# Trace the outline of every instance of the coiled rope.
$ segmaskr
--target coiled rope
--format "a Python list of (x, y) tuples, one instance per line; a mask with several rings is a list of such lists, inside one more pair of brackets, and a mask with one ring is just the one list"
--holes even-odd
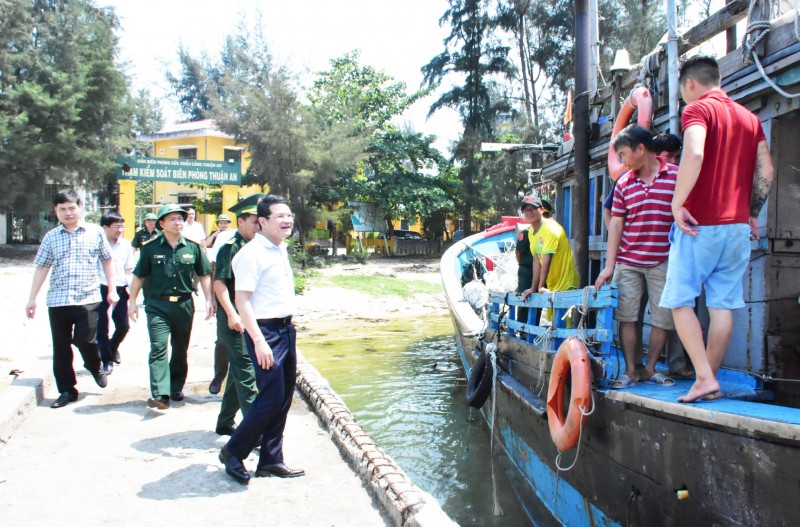
[[(771, 88), (784, 97), (792, 99), (800, 97), (800, 93), (790, 94), (778, 86), (767, 74), (755, 49), (758, 45), (766, 36), (773, 26), (769, 20), (752, 20), (756, 6), (763, 0), (751, 0), (748, 10), (747, 18), (748, 22), (747, 26), (745, 30), (742, 42), (743, 51), (742, 55), (743, 61), (752, 60), (765, 81)], [(794, 27), (795, 37), (800, 41), (800, 31), (798, 31), (798, 13), (796, 12), (795, 16)], [(767, 11), (769, 11), (769, 0), (766, 0)]]

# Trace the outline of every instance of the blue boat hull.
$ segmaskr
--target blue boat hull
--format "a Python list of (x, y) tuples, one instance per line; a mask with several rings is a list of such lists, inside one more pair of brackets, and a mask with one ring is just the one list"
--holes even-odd
[[(578, 456), (573, 469), (560, 472), (556, 467), (557, 450), (551, 440), (544, 401), (539, 395), (543, 382), (538, 373), (542, 352), (531, 344), (503, 335), (499, 342), (498, 361), (500, 367), (494, 409), (491, 398), (481, 410), (489, 424), (494, 420), (495, 441), (502, 445), (505, 465), (519, 498), (534, 523), (576, 526), (644, 525), (800, 525), (800, 508), (796, 507), (800, 489), (800, 410), (754, 402), (723, 400), (695, 405), (676, 404), (677, 395), (686, 391), (691, 381), (681, 381), (673, 389), (640, 384), (634, 390), (616, 391), (603, 388), (602, 371), (595, 369), (594, 401), (596, 408), (581, 435), (580, 448), (563, 454), (560, 465), (569, 465)], [(482, 329), (480, 320), (460, 296), (460, 268), (471, 254), (495, 255), (513, 237), (513, 230), (487, 236), (478, 234), (451, 248), (442, 260), (442, 276), (456, 332), (456, 339), (465, 371), (469, 374), (478, 357), (474, 350)], [(612, 356), (602, 363), (606, 370), (620, 367)], [(494, 329), (485, 329), (485, 339), (494, 338)]]

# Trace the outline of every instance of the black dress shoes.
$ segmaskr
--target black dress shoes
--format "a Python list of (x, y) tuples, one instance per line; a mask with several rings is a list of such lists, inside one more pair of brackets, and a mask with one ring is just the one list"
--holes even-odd
[(120, 350), (115, 349), (113, 350), (112, 351), (112, 359), (115, 364), (119, 365), (121, 362), (121, 357), (119, 351)]
[(250, 475), (241, 461), (228, 451), (227, 445), (220, 450), (219, 459), (225, 466), (226, 473), (238, 482), (244, 484), (248, 484), (250, 477)]
[(148, 407), (162, 410), (170, 408), (169, 398), (163, 395), (154, 397), (148, 399), (147, 404)]
[(98, 372), (92, 372), (93, 377), (98, 386), (102, 388), (106, 387), (108, 383), (106, 373), (102, 365)]
[(291, 478), (303, 476), (305, 475), (305, 471), (301, 469), (291, 469), (281, 462), (280, 464), (258, 466), (255, 472), (255, 477), (263, 477), (274, 476), (284, 478)]
[(107, 376), (113, 373), (113, 364), (115, 363), (111, 362), (113, 361), (103, 362), (103, 369), (105, 373)]
[(236, 427), (234, 426), (217, 426), (215, 431), (217, 435), (226, 436), (232, 436), (236, 429)]
[(220, 381), (215, 378), (213, 378), (209, 386), (209, 393), (213, 395), (217, 395), (220, 392), (221, 388), (221, 381)]
[(184, 395), (182, 391), (176, 391), (171, 393), (170, 398), (175, 401), (179, 402), (184, 400)]
[(57, 400), (51, 404), (51, 408), (59, 408), (63, 407), (72, 402), (76, 401), (78, 397), (78, 391), (67, 391), (61, 393)]

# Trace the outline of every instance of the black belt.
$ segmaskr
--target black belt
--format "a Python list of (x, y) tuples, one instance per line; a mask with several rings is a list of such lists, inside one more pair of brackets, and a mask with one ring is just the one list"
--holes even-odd
[(155, 299), (164, 300), (170, 302), (179, 302), (188, 300), (192, 298), (191, 292), (186, 294), (176, 295), (164, 295), (154, 294), (149, 296)]
[(258, 324), (262, 325), (281, 326), (287, 326), (291, 324), (292, 316), (288, 316), (281, 318), (261, 319), (257, 319)]

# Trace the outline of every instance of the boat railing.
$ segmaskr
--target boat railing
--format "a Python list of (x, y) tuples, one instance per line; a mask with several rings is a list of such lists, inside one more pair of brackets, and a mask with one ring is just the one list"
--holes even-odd
[[(489, 291), (488, 328), (505, 332), (505, 337), (533, 344), (537, 338), (545, 337), (552, 339), (553, 345), (548, 351), (555, 352), (565, 339), (576, 336), (591, 346), (592, 352), (597, 355), (608, 355), (612, 353), (611, 345), (613, 338), (613, 312), (618, 302), (618, 292), (616, 286), (610, 285), (596, 290), (591, 286), (584, 289), (558, 292), (532, 294), (528, 299), (523, 300), (520, 293), (509, 292)], [(539, 309), (552, 309), (551, 326), (538, 326), (537, 314)], [(528, 316), (526, 321), (518, 321), (516, 316), (520, 308), (528, 308)]]

